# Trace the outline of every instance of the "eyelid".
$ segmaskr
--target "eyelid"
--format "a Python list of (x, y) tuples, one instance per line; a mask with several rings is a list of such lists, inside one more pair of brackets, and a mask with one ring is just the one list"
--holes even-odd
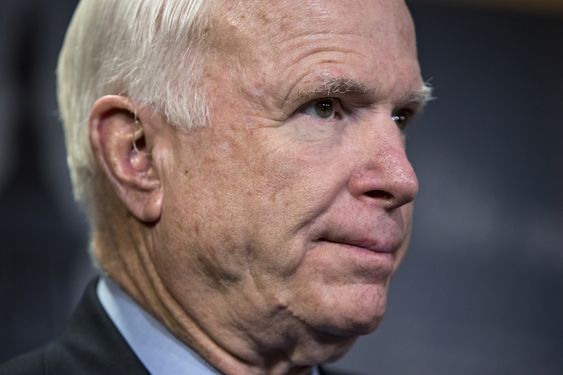
[(415, 102), (410, 102), (402, 104), (401, 104), (395, 107), (393, 111), (394, 115), (396, 113), (403, 113), (407, 114), (410, 118), (417, 116), (422, 109), (422, 108), (419, 103)]
[(423, 109), (425, 105), (419, 102), (408, 102), (396, 107), (400, 110), (408, 111), (412, 116), (413, 117), (420, 113)]

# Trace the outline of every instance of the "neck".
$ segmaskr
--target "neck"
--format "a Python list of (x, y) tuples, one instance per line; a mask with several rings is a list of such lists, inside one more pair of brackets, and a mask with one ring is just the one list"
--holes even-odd
[[(196, 301), (188, 306), (181, 306), (174, 294), (165, 285), (150, 258), (151, 233), (138, 222), (132, 222), (122, 226), (115, 226), (94, 233), (94, 251), (100, 263), (109, 276), (141, 306), (166, 326), (168, 330), (198, 353), (221, 372), (228, 375), (241, 373), (253, 375), (272, 374), (309, 374), (314, 365), (339, 356), (345, 352), (353, 343), (353, 339), (346, 340), (323, 337), (310, 332), (300, 332), (296, 334), (293, 326), (287, 324), (287, 312), (259, 317), (255, 315), (253, 324), (234, 324), (222, 314), (232, 312), (232, 306), (227, 305), (220, 292), (211, 291), (194, 291), (200, 298), (184, 298), (188, 301)], [(202, 294), (205, 298), (205, 306), (199, 304)]]

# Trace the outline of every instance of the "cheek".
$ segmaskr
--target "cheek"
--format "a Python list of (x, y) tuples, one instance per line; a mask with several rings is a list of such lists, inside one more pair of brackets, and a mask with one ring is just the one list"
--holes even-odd
[(318, 154), (313, 157), (308, 158), (305, 152), (288, 148), (268, 154), (259, 168), (254, 169), (263, 172), (255, 176), (251, 192), (247, 192), (247, 201), (242, 203), (246, 208), (246, 217), (251, 218), (250, 222), (254, 223), (253, 233), (261, 241), (258, 248), (272, 252), (266, 254), (271, 262), (276, 260), (298, 262), (303, 255), (307, 241), (312, 237), (309, 227), (330, 208), (346, 183), (346, 176), (337, 175), (338, 167), (328, 168), (332, 172), (327, 174), (327, 162), (321, 159)]
[(159, 273), (165, 277), (171, 276), (171, 281), (181, 284), (191, 284), (195, 281), (216, 288), (235, 282), (241, 279), (246, 269), (246, 262), (244, 242), (241, 235), (241, 231), (236, 227), (237, 220), (233, 219), (233, 214), (223, 208), (219, 202), (206, 194), (191, 194), (187, 192), (170, 201), (174, 203), (167, 206), (166, 215), (163, 215), (158, 231), (159, 243), (163, 244), (154, 255), (155, 264), (159, 267)]
[(257, 277), (262, 284), (270, 283), (272, 279), (282, 281), (297, 271), (307, 250), (306, 246), (311, 237), (308, 227), (328, 209), (346, 182), (345, 168), (332, 154), (295, 141), (289, 141), (275, 133), (275, 128), (261, 131), (249, 131), (241, 135), (225, 133), (215, 136), (213, 142), (194, 142), (192, 149), (186, 147), (186, 140), (179, 144), (179, 153), (174, 159), (178, 166), (167, 177), (168, 181), (162, 227), (170, 259), (166, 267), (180, 269), (182, 266), (198, 274), (208, 282), (239, 281), (249, 271)]
[(266, 146), (250, 164), (252, 169), (255, 173), (255, 193), (261, 204), (269, 207), (264, 211), (269, 211), (273, 208), (284, 212), (282, 216), (299, 221), (299, 217), (292, 217), (292, 215), (314, 215), (326, 209), (346, 184), (349, 167), (343, 158), (339, 158), (334, 145), (321, 143), (307, 142), (289, 137), (285, 134), (287, 128), (273, 130), (277, 133), (261, 137), (256, 143), (262, 147)]
[(224, 141), (220, 143), (211, 142), (199, 143), (195, 140), (197, 147), (183, 140), (164, 178), (164, 204), (162, 218), (158, 225), (159, 242), (164, 245), (155, 256), (163, 270), (181, 278), (194, 278), (203, 279), (207, 284), (228, 283), (239, 280), (246, 271), (247, 253), (244, 207), (240, 202), (246, 200), (245, 196), (251, 189), (244, 185), (244, 171), (236, 164), (237, 158), (223, 155), (232, 152), (231, 143)]

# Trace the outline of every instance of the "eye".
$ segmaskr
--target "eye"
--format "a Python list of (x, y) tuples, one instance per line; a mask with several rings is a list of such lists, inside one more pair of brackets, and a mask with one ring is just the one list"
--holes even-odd
[(402, 110), (395, 113), (391, 116), (392, 119), (397, 125), (401, 130), (405, 130), (410, 121), (412, 117), (412, 113), (410, 111), (406, 110)]
[(338, 100), (333, 98), (326, 98), (318, 100), (309, 103), (302, 107), (301, 112), (315, 118), (324, 119), (340, 118), (341, 108), (340, 104)]

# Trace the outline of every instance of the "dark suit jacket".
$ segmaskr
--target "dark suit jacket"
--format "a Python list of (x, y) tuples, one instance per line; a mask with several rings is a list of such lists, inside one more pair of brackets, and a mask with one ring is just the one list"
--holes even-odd
[[(12, 360), (0, 367), (0, 375), (92, 375), (97, 374), (136, 375), (149, 374), (114, 325), (99, 302), (96, 291), (97, 280), (90, 283), (82, 299), (61, 336), (45, 347)], [(321, 369), (321, 375), (352, 375), (348, 373), (325, 369)]]

